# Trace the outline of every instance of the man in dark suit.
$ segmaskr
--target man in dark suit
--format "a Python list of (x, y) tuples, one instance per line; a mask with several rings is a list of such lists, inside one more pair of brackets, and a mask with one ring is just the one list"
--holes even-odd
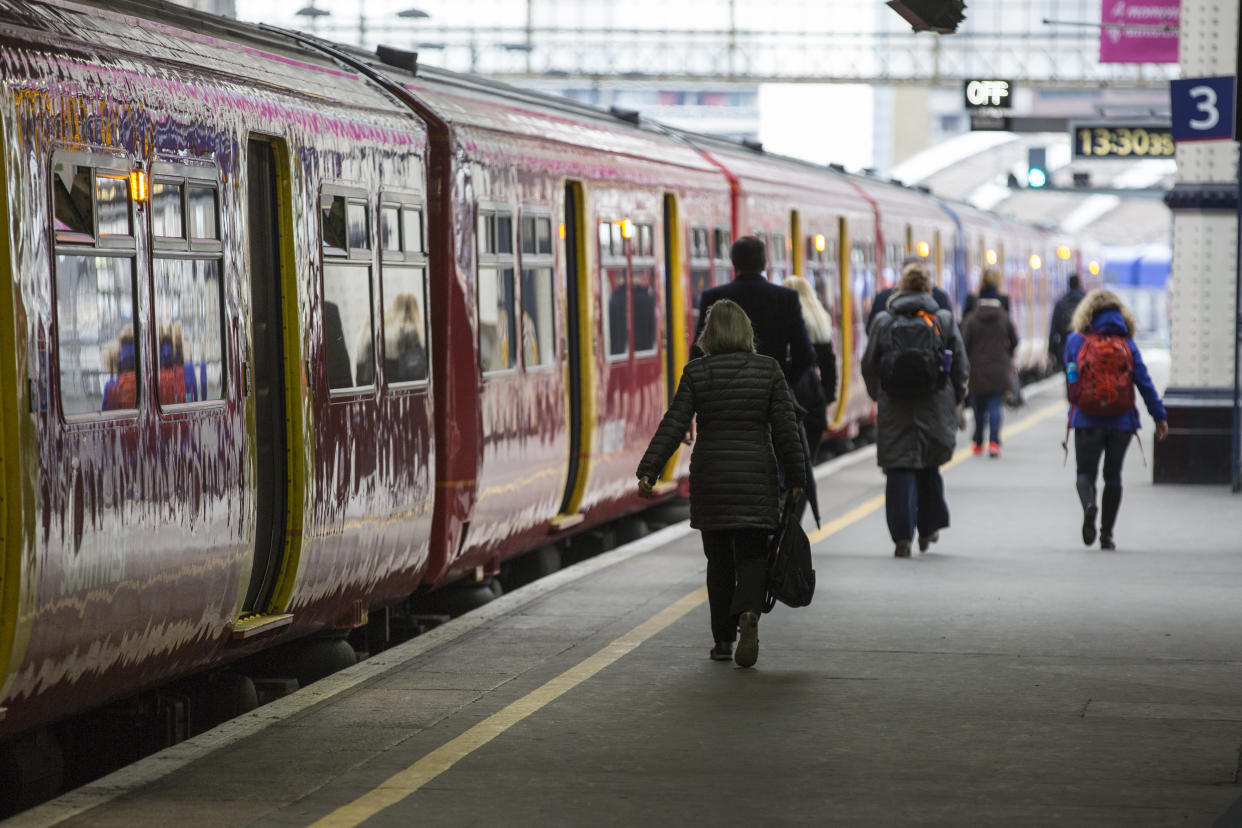
[(1056, 302), (1051, 317), (1048, 341), (1048, 351), (1052, 366), (1058, 370), (1064, 367), (1064, 350), (1070, 327), (1070, 323), (1076, 308), (1085, 295), (1078, 274), (1069, 276), (1067, 293)]
[(764, 242), (755, 236), (744, 236), (734, 242), (729, 253), (736, 273), (733, 282), (706, 290), (701, 295), (699, 317), (691, 357), (695, 358), (704, 355), (697, 345), (709, 307), (719, 299), (730, 299), (742, 307), (754, 326), (757, 352), (775, 359), (785, 372), (787, 382), (792, 383), (805, 371), (816, 364), (815, 353), (803, 320), (797, 291), (772, 284), (762, 275), (766, 267), (766, 252)]
[[(869, 330), (876, 316), (882, 311), (887, 309), (887, 305), (893, 294), (897, 292), (895, 286), (881, 291), (875, 296), (868, 315), (866, 328)], [(938, 286), (933, 286), (931, 293), (938, 306), (943, 309), (953, 311), (952, 303), (947, 293)], [(917, 256), (908, 256), (902, 261), (900, 269), (903, 272), (906, 266), (913, 263), (925, 263), (924, 258)]]

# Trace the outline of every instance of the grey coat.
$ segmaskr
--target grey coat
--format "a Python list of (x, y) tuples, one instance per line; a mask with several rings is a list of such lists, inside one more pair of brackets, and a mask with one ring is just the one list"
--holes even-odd
[(777, 451), (785, 472), (787, 487), (804, 487), (806, 471), (799, 427), (781, 366), (772, 358), (747, 352), (731, 352), (691, 360), (685, 367), (676, 393), (637, 469), (637, 476), (656, 480), (697, 414), (698, 429), (690, 466), (690, 498), (691, 526), (703, 530), (774, 528), (778, 521), (778, 495)]
[[(883, 468), (920, 469), (938, 467), (951, 459), (955, 447), (956, 431), (956, 404), (964, 398), (966, 381), (969, 370), (964, 343), (952, 313), (939, 308), (932, 296), (926, 293), (899, 293), (892, 298), (886, 310), (877, 315), (871, 328), (861, 367), (868, 393), (878, 404), (877, 462)], [(894, 399), (880, 388), (880, 367), (888, 329), (897, 313), (910, 312), (922, 309), (935, 314), (945, 343), (952, 352), (952, 365), (948, 380), (931, 396), (915, 400)]]

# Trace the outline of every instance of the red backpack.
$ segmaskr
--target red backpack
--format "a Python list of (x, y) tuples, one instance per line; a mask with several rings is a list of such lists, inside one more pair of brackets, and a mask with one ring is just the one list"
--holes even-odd
[(1086, 414), (1093, 416), (1115, 416), (1125, 413), (1134, 407), (1133, 356), (1124, 337), (1115, 335), (1088, 333), (1077, 355), (1078, 380), (1069, 384), (1068, 393), (1070, 403)]

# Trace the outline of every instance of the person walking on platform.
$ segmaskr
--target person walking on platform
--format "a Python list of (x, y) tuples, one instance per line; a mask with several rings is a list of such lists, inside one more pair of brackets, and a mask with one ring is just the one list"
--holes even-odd
[(782, 368), (790, 386), (808, 369), (815, 364), (816, 356), (801, 313), (798, 297), (794, 290), (769, 283), (763, 275), (766, 265), (766, 246), (757, 236), (743, 236), (734, 242), (729, 252), (736, 276), (730, 283), (706, 290), (701, 294), (699, 321), (690, 357), (697, 358), (703, 353), (698, 344), (704, 327), (708, 309), (719, 299), (729, 299), (741, 307), (753, 326), (757, 353), (774, 358)]
[[(1122, 496), (1122, 468), (1129, 441), (1141, 425), (1134, 397), (1136, 385), (1155, 424), (1155, 438), (1162, 441), (1168, 434), (1167, 414), (1132, 336), (1137, 329), (1132, 313), (1113, 292), (1097, 289), (1086, 294), (1073, 313), (1064, 354), (1070, 408), (1067, 430), (1073, 429), (1077, 473), (1075, 486), (1083, 508), (1082, 539), (1090, 547), (1096, 539), (1095, 517), (1100, 514), (1099, 538), (1101, 549), (1115, 549), (1113, 533)], [(1104, 487), (1100, 509), (1096, 504), (1096, 482), (1102, 455)]]
[(989, 431), (988, 454), (994, 459), (1000, 456), (1000, 432), (1004, 395), (1011, 385), (1012, 357), (1018, 342), (1018, 337), (1010, 316), (1001, 303), (999, 291), (1000, 273), (992, 267), (983, 271), (981, 286), (976, 306), (962, 324), (962, 334), (969, 362), (968, 392), (973, 403), (975, 418), (973, 454), (982, 455), (985, 423)]
[[(890, 300), (900, 289), (899, 284), (880, 291), (874, 298), (869, 312), (866, 326), (868, 331), (880, 312), (886, 309)], [(950, 298), (944, 290), (934, 284), (929, 292), (939, 308), (953, 312), (953, 306)], [(901, 265), (903, 274), (906, 268), (912, 264), (921, 264), (926, 267), (926, 260), (916, 254), (904, 258)]]
[(833, 323), (830, 315), (821, 303), (809, 281), (799, 275), (792, 275), (784, 281), (784, 286), (794, 289), (798, 295), (803, 319), (815, 353), (817, 369), (804, 371), (793, 383), (794, 398), (807, 413), (803, 423), (807, 438), (810, 457), (814, 459), (828, 425), (827, 406), (836, 400), (837, 367), (832, 338)]
[(637, 468), (639, 496), (650, 497), (657, 480), (696, 416), (698, 425), (690, 466), (690, 525), (700, 530), (707, 563), (707, 586), (714, 646), (710, 652), (712, 660), (734, 660), (740, 667), (751, 667), (758, 658), (758, 621), (765, 600), (767, 539), (779, 523), (778, 456), (794, 503), (800, 501), (808, 470), (804, 462), (803, 446), (787, 384), (778, 362), (755, 352), (754, 332), (747, 314), (733, 301), (721, 299), (710, 306), (698, 344), (705, 355), (686, 364), (675, 395)]
[(878, 404), (877, 462), (886, 472), (886, 515), (896, 557), (909, 557), (914, 530), (918, 530), (920, 551), (924, 551), (939, 538), (939, 530), (949, 525), (949, 515), (939, 468), (953, 456), (956, 433), (955, 407), (964, 398), (968, 364), (965, 347), (952, 312), (939, 307), (931, 295), (931, 274), (921, 261), (904, 267), (898, 291), (873, 323), (861, 366), (868, 393)]
[(1054, 370), (1061, 370), (1064, 366), (1063, 358), (1067, 336), (1071, 329), (1070, 325), (1075, 310), (1085, 295), (1078, 274), (1072, 274), (1068, 280), (1068, 290), (1055, 304), (1051, 315), (1048, 348), (1050, 363)]

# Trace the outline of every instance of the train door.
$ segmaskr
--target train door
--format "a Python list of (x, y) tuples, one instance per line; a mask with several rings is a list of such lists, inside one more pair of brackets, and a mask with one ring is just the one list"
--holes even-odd
[(552, 519), (554, 527), (568, 528), (583, 519), (578, 513), (590, 468), (591, 425), (594, 421), (594, 395), (593, 391), (594, 357), (591, 293), (587, 281), (590, 271), (586, 255), (587, 245), (585, 213), (585, 191), (582, 183), (570, 181), (565, 184), (563, 226), (565, 289), (565, 346), (568, 425), (568, 462), (564, 493), (557, 518)]
[(302, 476), (290, 468), (292, 452), (290, 407), (286, 394), (288, 372), (285, 329), (287, 298), (292, 294), (291, 275), (285, 264), (291, 251), (283, 248), (281, 240), (291, 237), (285, 226), (287, 198), (280, 162), (286, 152), (282, 143), (274, 139), (250, 138), (248, 145), (248, 214), (252, 343), (243, 380), (253, 398), (256, 476), (256, 522), (253, 565), (242, 614), (264, 613), (271, 605), (282, 561), (295, 550), (286, 548), (286, 538), (299, 537), (291, 517), (291, 497)]

